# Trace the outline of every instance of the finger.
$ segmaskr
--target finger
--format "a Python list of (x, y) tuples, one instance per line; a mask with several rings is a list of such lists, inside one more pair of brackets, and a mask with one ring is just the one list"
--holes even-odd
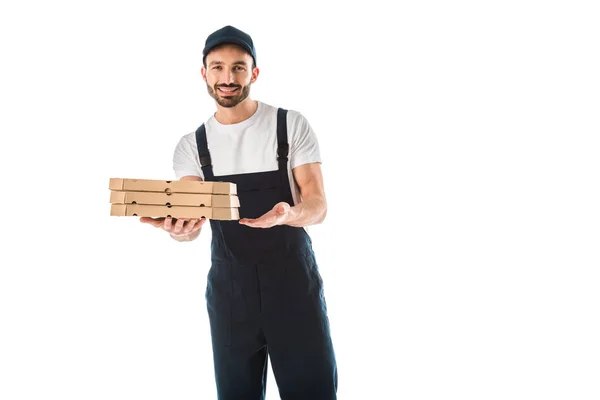
[(196, 219), (190, 219), (185, 225), (183, 232), (186, 233), (190, 233), (194, 227), (198, 220)]
[(154, 226), (157, 227), (161, 225), (162, 225), (162, 220), (159, 219), (161, 218), (156, 219), (149, 217), (140, 217), (140, 222), (149, 224)]
[(190, 233), (194, 233), (202, 228), (202, 224), (203, 226), (204, 222), (202, 222), (207, 220), (201, 220), (195, 224), (193, 228), (190, 232)]
[(194, 231), (195, 231), (201, 228), (207, 221), (208, 220), (204, 217), (203, 217), (199, 219), (194, 226)]
[(244, 219), (240, 221), (242, 223), (250, 227), (257, 228), (269, 228), (275, 226), (280, 217), (271, 213), (270, 214), (266, 214), (259, 218), (255, 219)]
[(150, 217), (140, 217), (140, 222), (145, 223), (152, 223), (153, 219)]
[(176, 233), (180, 233), (186, 221), (185, 219), (178, 219), (174, 226), (173, 231)]
[(163, 226), (164, 222), (164, 218), (158, 218), (152, 222), (152, 225), (156, 228), (161, 228)]
[(264, 220), (257, 219), (257, 220), (250, 221), (245, 225), (255, 228), (263, 227), (265, 226), (265, 222)]
[(257, 227), (261, 227), (261, 224), (262, 226), (264, 222), (260, 219), (246, 219), (242, 221), (242, 220), (239, 222), (250, 227), (256, 228)]
[(275, 208), (275, 211), (279, 214), (284, 214), (289, 211), (290, 207), (289, 204), (285, 203), (286, 202), (281, 202), (280, 204), (279, 202)]
[(164, 224), (163, 229), (170, 232), (172, 229), (172, 217), (166, 217), (164, 221)]

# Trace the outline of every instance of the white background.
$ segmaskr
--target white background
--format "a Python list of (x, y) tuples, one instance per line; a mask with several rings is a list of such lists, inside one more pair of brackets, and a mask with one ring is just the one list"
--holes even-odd
[[(134, 218), (109, 217), (109, 177), (173, 179), (172, 154), (179, 137), (192, 131), (215, 110), (199, 71), (205, 36), (228, 23), (250, 33), (256, 43), (261, 74), (251, 93), (254, 99), (304, 112), (320, 139), (329, 209), (327, 221), (310, 229), (325, 286), (339, 370), (339, 399), (600, 399), (599, 182), (600, 16), (589, 1), (405, 2), (390, 6), (378, 1), (351, 3), (85, 1), (31, 2), (4, 2), (0, 9), (0, 119), (3, 227), (0, 278), (0, 398), (4, 400), (36, 399), (215, 399), (209, 331), (204, 295), (209, 259), (210, 229), (193, 243), (178, 243)], [(275, 382), (270, 374), (266, 399), (279, 399)]]

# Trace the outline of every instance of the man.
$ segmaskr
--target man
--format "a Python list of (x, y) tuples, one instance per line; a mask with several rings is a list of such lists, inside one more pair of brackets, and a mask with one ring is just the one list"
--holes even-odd
[[(250, 88), (259, 75), (254, 44), (249, 35), (231, 26), (227, 26), (209, 35), (205, 43), (202, 73), (209, 93), (216, 103), (217, 110), (197, 131), (182, 137), (174, 152), (174, 169), (178, 179), (232, 182), (236, 184), (241, 205), (239, 221), (210, 221), (212, 233), (211, 252), (212, 264), (207, 277), (206, 300), (210, 320), (216, 382), (219, 399), (264, 399), (267, 370), (267, 354), (271, 357), (273, 373), (282, 399), (336, 400), (337, 384), (337, 367), (330, 333), (322, 282), (312, 248), (311, 240), (304, 227), (323, 222), (327, 211), (317, 138), (306, 119), (298, 112), (276, 108), (250, 98)], [(205, 220), (140, 219), (166, 231), (174, 240), (187, 241), (197, 239)]]

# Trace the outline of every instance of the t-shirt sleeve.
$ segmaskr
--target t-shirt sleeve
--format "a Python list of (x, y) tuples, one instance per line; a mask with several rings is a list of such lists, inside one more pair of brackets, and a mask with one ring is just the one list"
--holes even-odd
[(198, 176), (204, 179), (201, 168), (197, 151), (197, 146), (194, 140), (190, 140), (189, 135), (181, 138), (176, 147), (173, 154), (173, 168), (176, 178), (179, 179), (184, 176)]
[(317, 162), (322, 163), (318, 140), (316, 135), (306, 118), (301, 113), (291, 110), (288, 113), (288, 125), (289, 129), (288, 136), (290, 139), (290, 165), (292, 169), (298, 166), (309, 163)]

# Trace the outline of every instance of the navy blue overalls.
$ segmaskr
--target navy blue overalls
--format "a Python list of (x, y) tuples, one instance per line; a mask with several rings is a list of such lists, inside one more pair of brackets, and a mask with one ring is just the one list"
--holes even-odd
[[(281, 225), (266, 229), (249, 227), (238, 222), (210, 220), (212, 233), (211, 246), (211, 266), (207, 277), (206, 298), (211, 330), (215, 376), (219, 400), (253, 400), (264, 399), (266, 386), (268, 352), (281, 398), (285, 400), (336, 400), (338, 376), (321, 277), (319, 273), (310, 237), (303, 228)], [(214, 177), (204, 124), (196, 131), (197, 146), (205, 181), (222, 181), (236, 183), (240, 206), (240, 218), (257, 218), (272, 209), (281, 200), (293, 205), (287, 166), (289, 148), (287, 138), (286, 109), (278, 109), (277, 124), (278, 155), (279, 170)]]

